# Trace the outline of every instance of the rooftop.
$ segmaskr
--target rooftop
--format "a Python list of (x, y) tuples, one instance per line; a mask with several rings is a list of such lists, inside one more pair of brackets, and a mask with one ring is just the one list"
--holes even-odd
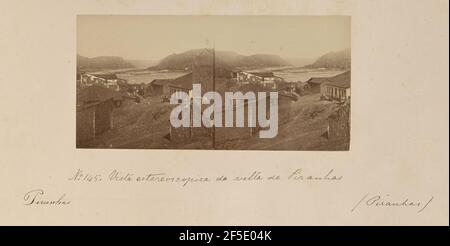
[(250, 74), (261, 77), (265, 78), (266, 77), (274, 77), (274, 76), (273, 72), (250, 72)]
[(108, 80), (113, 79), (117, 79), (119, 78), (115, 75), (117, 74), (113, 74), (107, 73), (109, 74), (89, 74), (96, 77), (101, 78)]
[(185, 75), (184, 75), (180, 77), (174, 79), (170, 82), (170, 86), (178, 87), (186, 89), (192, 89), (193, 79), (192, 73), (190, 73)]
[(186, 89), (192, 89), (193, 79), (192, 73), (189, 73), (187, 74), (177, 78), (171, 79), (157, 79), (153, 80), (151, 84), (161, 85), (166, 84), (167, 84), (170, 86)]
[(95, 86), (91, 86), (84, 88), (77, 92), (77, 104), (83, 104), (95, 102), (99, 102), (104, 101), (109, 99), (120, 100), (122, 99), (122, 95), (120, 93), (110, 89), (101, 86), (93, 85)]
[(168, 83), (172, 81), (174, 79), (155, 79), (149, 84), (154, 85), (163, 85)]
[(314, 78), (310, 78), (307, 82), (307, 83), (318, 84), (320, 85), (321, 84), (327, 80), (329, 78), (323, 77), (312, 77)]
[(326, 83), (328, 85), (329, 85), (342, 88), (350, 88), (351, 74), (351, 73), (352, 72), (349, 71), (345, 72), (330, 78), (327, 78)]

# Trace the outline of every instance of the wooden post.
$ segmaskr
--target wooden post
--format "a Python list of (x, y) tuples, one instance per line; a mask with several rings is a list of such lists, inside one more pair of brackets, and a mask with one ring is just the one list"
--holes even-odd
[(172, 127), (169, 123), (169, 139), (172, 140), (172, 132), (171, 129)]
[[(217, 91), (216, 90), (215, 72), (215, 45), (214, 43), (213, 50), (213, 92)], [(213, 137), (212, 141), (213, 149), (216, 149), (216, 132), (215, 125), (213, 122)], [(214, 112), (215, 114), (215, 111)], [(215, 122), (215, 119), (214, 120)]]
[(113, 114), (114, 110), (112, 109), (111, 108), (111, 112), (109, 116), (110, 118), (110, 129), (113, 129)]
[(192, 138), (193, 136), (193, 107), (193, 103), (191, 103), (192, 106), (189, 107), (191, 107), (190, 114), (190, 120), (189, 133), (189, 137)]
[(327, 139), (330, 139), (330, 126), (328, 122), (327, 129)]
[(95, 141), (96, 133), (96, 106), (94, 106), (93, 109), (93, 138)]

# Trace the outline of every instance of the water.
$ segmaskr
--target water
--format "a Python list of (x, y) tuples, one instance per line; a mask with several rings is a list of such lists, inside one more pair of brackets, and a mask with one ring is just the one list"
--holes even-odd
[(314, 77), (332, 77), (344, 72), (344, 70), (328, 69), (318, 69), (296, 68), (288, 68), (282, 70), (274, 71), (274, 75), (275, 75), (282, 78), (287, 82), (305, 82), (311, 78)]
[(133, 84), (145, 83), (146, 84), (151, 82), (155, 79), (171, 79), (179, 77), (184, 75), (188, 73), (184, 71), (173, 71), (161, 70), (159, 71), (155, 71), (135, 72), (131, 72), (121, 73), (117, 74), (117, 77), (124, 79), (128, 81), (128, 83)]
[[(331, 77), (339, 74), (344, 72), (344, 70), (328, 69), (313, 69), (297, 67), (289, 67), (285, 68), (265, 68), (256, 70), (252, 70), (253, 72), (260, 71), (272, 71), (277, 76), (283, 78), (287, 82), (297, 82), (299, 81), (304, 82), (308, 80), (313, 77)], [(189, 72), (183, 71), (174, 71), (160, 70), (158, 71), (132, 72), (125, 72), (117, 74), (119, 78), (127, 80), (129, 84), (149, 83), (156, 79), (171, 79), (179, 77), (184, 75)]]

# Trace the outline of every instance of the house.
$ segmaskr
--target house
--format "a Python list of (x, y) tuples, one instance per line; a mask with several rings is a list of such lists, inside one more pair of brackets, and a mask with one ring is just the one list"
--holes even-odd
[(142, 95), (145, 96), (153, 95), (154, 96), (158, 96), (165, 95), (169, 94), (168, 86), (171, 80), (173, 79), (154, 79), (149, 85), (145, 86), (142, 92)]
[(328, 78), (322, 83), (320, 89), (322, 99), (323, 98), (327, 99), (344, 101), (350, 99), (351, 94), (350, 93), (350, 85), (351, 75), (350, 71), (348, 71), (333, 77), (329, 78)]
[(113, 128), (113, 117), (114, 109), (121, 106), (126, 98), (136, 100), (136, 98), (107, 88), (101, 85), (93, 85), (77, 90), (76, 115), (76, 139), (77, 147), (89, 147), (89, 145), (98, 135), (107, 131), (108, 130)]
[(81, 84), (84, 86), (101, 85), (107, 88), (117, 91), (119, 91), (119, 81), (123, 81), (117, 77), (116, 74), (90, 74), (86, 73), (81, 75)]
[(192, 97), (193, 78), (193, 74), (192, 73), (188, 73), (188, 74), (182, 76), (171, 80), (168, 84), (167, 87), (168, 87), (169, 97), (175, 93), (184, 92), (190, 96), (188, 97)]
[(327, 78), (325, 77), (313, 77), (306, 81), (306, 82), (308, 85), (309, 89), (311, 93), (318, 93), (320, 92), (320, 88), (321, 84), (325, 82)]
[(240, 71), (242, 72), (237, 72), (237, 80), (238, 84), (242, 85), (251, 83), (255, 83), (264, 85), (266, 87), (270, 87), (274, 89), (276, 88), (278, 82), (282, 82), (284, 80), (283, 79), (274, 75), (273, 72), (250, 72)]
[(237, 80), (238, 84), (243, 85), (251, 83), (258, 83), (262, 81), (262, 78), (251, 73), (243, 71), (239, 72), (238, 72), (237, 76)]
[[(192, 85), (195, 83), (201, 84), (202, 88), (202, 93), (213, 90), (213, 73), (211, 65), (196, 65), (191, 72), (176, 78), (170, 79), (155, 79), (148, 85), (144, 89), (140, 94), (146, 96), (148, 95), (170, 97), (173, 94), (179, 92), (184, 92), (191, 96), (192, 96)], [(233, 80), (233, 76), (232, 71), (224, 68), (216, 68), (215, 78), (217, 87), (215, 91), (219, 91), (223, 89), (222, 87), (227, 85), (229, 82)]]
[(120, 107), (124, 99), (122, 95), (118, 92), (98, 85), (94, 85), (85, 88), (79, 89), (77, 92), (77, 107), (108, 100), (111, 99), (114, 104), (116, 107)]
[(99, 85), (94, 85), (78, 90), (77, 93), (76, 120), (76, 139), (77, 147), (88, 147), (89, 143), (96, 138), (96, 136), (112, 128), (113, 128), (113, 113), (114, 109), (122, 104), (123, 97), (117, 92)]
[(192, 93), (192, 83), (193, 85), (192, 72), (174, 79), (154, 79), (150, 84), (146, 85), (140, 90), (139, 94), (145, 97), (152, 95), (153, 96), (159, 96), (170, 97), (173, 93), (181, 91), (185, 92), (189, 95), (193, 94)]
[(112, 128), (113, 128), (113, 110), (115, 106), (112, 99), (105, 100), (83, 105), (77, 107), (76, 116), (76, 144), (77, 148), (89, 147), (89, 143), (95, 139), (98, 135)]
[(261, 78), (261, 82), (263, 86), (273, 88), (271, 89), (276, 89), (277, 87), (277, 83), (283, 82), (283, 79), (279, 77), (275, 76), (273, 72), (254, 72), (250, 74), (260, 78)]

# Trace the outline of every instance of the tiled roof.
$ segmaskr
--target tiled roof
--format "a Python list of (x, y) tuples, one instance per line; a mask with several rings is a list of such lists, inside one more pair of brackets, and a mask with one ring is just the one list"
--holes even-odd
[(163, 85), (168, 83), (172, 81), (174, 79), (155, 79), (149, 84), (152, 85)]
[(173, 79), (169, 81), (169, 86), (177, 87), (187, 89), (192, 89), (193, 79), (192, 73), (190, 73), (174, 79)]
[(83, 103), (98, 102), (107, 100), (113, 98), (111, 99), (118, 100), (122, 100), (122, 95), (119, 93), (113, 90), (101, 86), (93, 85), (95, 86), (91, 86), (84, 88), (77, 92), (77, 104), (79, 103)]
[(117, 78), (116, 74), (91, 74), (91, 75), (96, 77), (101, 78), (108, 80), (113, 79), (117, 79)]
[(152, 85), (166, 85), (174, 87), (182, 88), (187, 89), (191, 89), (192, 87), (193, 82), (192, 81), (192, 73), (188, 73), (188, 74), (181, 76), (177, 78), (171, 79), (155, 79), (149, 84)]
[(351, 74), (351, 72), (349, 71), (343, 73), (327, 79), (326, 84), (329, 85), (338, 87), (343, 88), (350, 88)]
[(314, 78), (310, 78), (307, 82), (308, 83), (317, 84), (321, 84), (327, 80), (327, 78), (325, 77), (312, 77)]
[(256, 76), (264, 78), (267, 77), (274, 77), (274, 76), (273, 72), (250, 72), (250, 74), (252, 74)]

